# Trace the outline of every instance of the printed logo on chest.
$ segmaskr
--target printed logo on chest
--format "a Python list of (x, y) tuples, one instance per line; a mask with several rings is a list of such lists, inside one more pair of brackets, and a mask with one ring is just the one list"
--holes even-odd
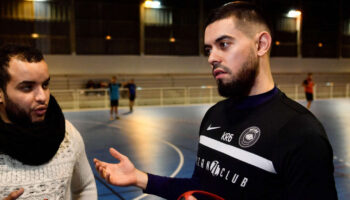
[(221, 140), (227, 142), (231, 142), (233, 138), (234, 134), (233, 133), (225, 132), (224, 132), (221, 138)]
[(246, 187), (246, 186), (248, 182), (248, 178), (241, 175), (235, 172), (234, 171), (234, 170), (220, 165), (220, 162), (217, 160), (209, 161), (211, 160), (206, 160), (205, 158), (197, 157), (197, 160), (196, 165), (201, 168), (205, 170), (208, 174), (209, 173), (215, 178), (227, 181), (229, 183), (233, 184), (237, 184), (242, 188)]
[[(243, 148), (247, 148), (253, 146), (259, 139), (261, 134), (261, 130), (256, 126), (252, 126), (248, 128), (247, 128), (240, 134), (238, 144), (239, 142), (239, 146)], [(234, 137), (234, 133), (232, 133), (224, 131), (221, 136), (220, 139), (222, 141), (227, 143), (231, 143), (231, 142)], [(210, 124), (206, 130), (209, 131), (222, 128), (221, 126), (213, 126)]]
[(247, 148), (253, 146), (258, 140), (260, 138), (261, 132), (259, 128), (255, 126), (253, 126), (248, 128), (243, 131), (239, 138), (239, 145), (243, 148)]

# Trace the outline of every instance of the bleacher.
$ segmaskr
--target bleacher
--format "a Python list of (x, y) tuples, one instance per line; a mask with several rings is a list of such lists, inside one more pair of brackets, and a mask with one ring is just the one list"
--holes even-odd
[[(147, 88), (188, 87), (212, 86), (216, 86), (215, 80), (213, 78), (210, 74), (154, 74), (150, 75), (146, 74), (113, 74), (87, 75), (82, 74), (80, 75), (51, 75), (51, 89), (56, 90), (79, 89), (84, 89), (88, 80), (92, 80), (96, 83), (103, 81), (104, 82), (109, 82), (110, 78), (114, 75), (118, 76), (118, 82), (125, 82), (132, 77), (138, 87)], [(324, 84), (331, 83), (335, 85), (342, 85), (350, 83), (350, 73), (314, 73), (313, 77), (315, 84)], [(306, 77), (306, 73), (273, 73), (274, 80), (277, 85), (296, 84), (301, 84)]]
[[(125, 82), (133, 77), (138, 88), (137, 93), (136, 105), (174, 105), (193, 104), (214, 103), (222, 99), (218, 94), (215, 81), (210, 74), (143, 74), (107, 74), (103, 75), (51, 75), (52, 82), (50, 87), (53, 95), (57, 98), (61, 106), (65, 109), (107, 108), (109, 108), (109, 98), (107, 88), (93, 89), (86, 89), (87, 80), (92, 80), (96, 83), (101, 82), (109, 82), (110, 78), (114, 75), (118, 76), (118, 82)], [(314, 73), (313, 78), (316, 84), (315, 89), (315, 98), (342, 98), (350, 96), (350, 73)], [(291, 98), (296, 99), (304, 99), (304, 90), (301, 83), (306, 78), (306, 73), (276, 73), (273, 74), (276, 85)], [(120, 106), (128, 106), (127, 92), (125, 88), (121, 88), (121, 93)]]
[(215, 85), (215, 82), (212, 76), (199, 74), (195, 75), (175, 74), (165, 74), (151, 75), (143, 74), (145, 75), (133, 74), (125, 74), (119, 75), (117, 74), (94, 75), (85, 75), (51, 75), (51, 89), (57, 90), (68, 89), (82, 89), (86, 88), (86, 84), (88, 80), (92, 80), (96, 83), (103, 82), (109, 82), (111, 77), (114, 75), (116, 75), (118, 79), (117, 82), (125, 82), (132, 78), (136, 81), (135, 82), (138, 87), (147, 88), (162, 87), (190, 87), (208, 85)]

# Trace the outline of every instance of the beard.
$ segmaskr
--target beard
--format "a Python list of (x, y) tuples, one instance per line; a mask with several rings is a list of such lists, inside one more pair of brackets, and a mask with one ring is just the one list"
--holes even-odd
[(220, 65), (216, 65), (213, 67), (213, 71), (218, 67), (222, 68), (225, 72), (231, 74), (232, 80), (229, 82), (225, 83), (222, 79), (218, 79), (217, 81), (219, 94), (224, 97), (235, 98), (237, 99), (242, 98), (248, 96), (255, 82), (256, 77), (258, 73), (258, 60), (254, 58), (252, 54), (248, 57), (248, 61), (246, 61), (238, 72), (236, 76), (234, 76), (231, 70), (227, 67)]
[(27, 125), (32, 123), (32, 118), (30, 114), (28, 113), (23, 109), (16, 103), (14, 102), (9, 98), (8, 97), (6, 93), (4, 93), (4, 97), (6, 104), (5, 109), (8, 119), (14, 124), (23, 125)]

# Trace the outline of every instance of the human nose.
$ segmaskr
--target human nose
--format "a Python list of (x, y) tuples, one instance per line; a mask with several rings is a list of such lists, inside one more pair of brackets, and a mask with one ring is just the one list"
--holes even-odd
[(35, 97), (35, 99), (36, 101), (41, 103), (45, 103), (49, 95), (48, 94), (49, 90), (48, 92), (48, 89), (45, 89), (41, 87), (39, 87), (36, 92)]
[(212, 67), (216, 65), (216, 64), (220, 64), (222, 60), (221, 61), (221, 56), (215, 51), (213, 49), (208, 57), (208, 61), (209, 63)]

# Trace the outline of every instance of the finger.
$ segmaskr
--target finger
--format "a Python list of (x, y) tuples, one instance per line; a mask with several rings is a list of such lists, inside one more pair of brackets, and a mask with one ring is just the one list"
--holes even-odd
[(96, 170), (99, 165), (99, 163), (100, 161), (96, 159), (93, 160), (95, 168), (96, 168)]
[(185, 199), (188, 200), (198, 200), (193, 196), (192, 195), (187, 198)]
[(10, 195), (6, 198), (4, 199), (6, 200), (15, 200), (16, 199), (23, 194), (24, 190), (23, 188), (19, 188), (21, 189), (11, 192)]
[(104, 176), (106, 179), (106, 181), (110, 173), (109, 172), (105, 167), (102, 171), (104, 175)]
[(98, 164), (102, 163), (104, 162), (98, 159), (94, 158), (94, 160), (93, 160), (95, 165)]
[(98, 160), (95, 164), (96, 167), (101, 167), (99, 166), (104, 167), (106, 167), (110, 164), (102, 161), (100, 161)]
[(101, 171), (101, 177), (103, 177), (103, 178), (107, 183), (111, 183), (110, 180), (110, 173), (106, 171), (108, 170), (104, 169)]
[(111, 155), (115, 158), (121, 161), (125, 156), (117, 151), (116, 149), (112, 148), (109, 149)]
[(101, 170), (100, 166), (97, 166), (95, 167), (97, 172), (100, 172)]
[(110, 174), (108, 173), (106, 173), (106, 177), (105, 180), (109, 183), (111, 183), (110, 178)]
[(98, 161), (93, 164), (95, 164), (95, 168), (97, 168), (102, 165), (100, 163), (102, 162)]
[(95, 166), (96, 171), (98, 172), (101, 177), (102, 167), (98, 166)]
[(103, 169), (101, 171), (101, 175), (105, 180), (106, 176), (106, 171), (107, 170)]
[(103, 167), (99, 167), (98, 170), (99, 173), (102, 178), (105, 178), (105, 169)]
[(101, 165), (99, 164), (95, 164), (95, 168), (99, 173), (101, 169)]
[(20, 189), (11, 193), (10, 196), (15, 199), (16, 199), (23, 194), (24, 190), (25, 189), (21, 188)]

